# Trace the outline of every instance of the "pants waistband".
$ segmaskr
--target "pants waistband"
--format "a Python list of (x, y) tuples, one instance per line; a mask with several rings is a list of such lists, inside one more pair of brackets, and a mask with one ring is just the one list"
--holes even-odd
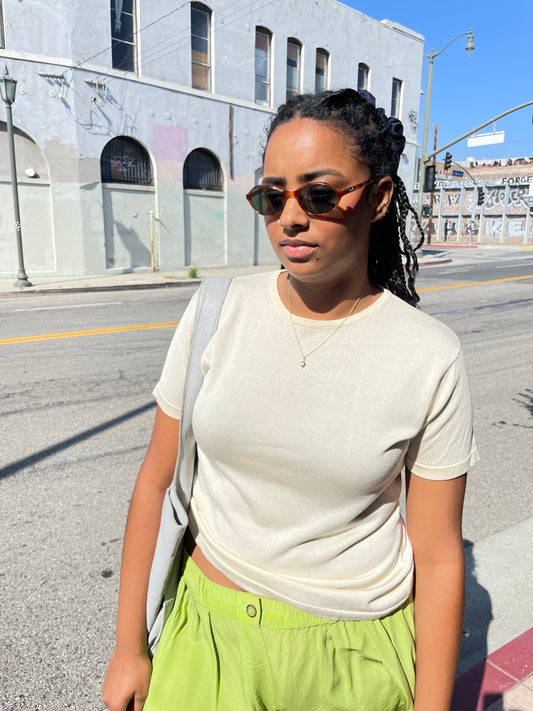
[(290, 628), (337, 624), (334, 620), (314, 616), (283, 601), (258, 596), (252, 593), (235, 590), (213, 582), (204, 574), (184, 549), (183, 572), (183, 578), (189, 592), (199, 604), (243, 624), (275, 628)]

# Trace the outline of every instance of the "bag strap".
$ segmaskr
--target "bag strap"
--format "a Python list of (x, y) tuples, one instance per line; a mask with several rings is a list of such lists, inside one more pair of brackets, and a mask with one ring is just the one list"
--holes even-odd
[(172, 486), (177, 492), (179, 499), (187, 510), (191, 498), (196, 456), (196, 446), (192, 426), (192, 417), (195, 402), (203, 381), (203, 375), (201, 367), (201, 359), (206, 347), (215, 333), (224, 300), (231, 281), (231, 277), (214, 277), (202, 281), (199, 291), (189, 358), (184, 388), (182, 411), (180, 419), (179, 446), (177, 462)]

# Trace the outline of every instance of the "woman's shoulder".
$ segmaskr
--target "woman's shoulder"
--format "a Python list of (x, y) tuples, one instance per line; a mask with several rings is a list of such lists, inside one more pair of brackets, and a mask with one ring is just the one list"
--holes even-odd
[(424, 351), (430, 351), (434, 353), (439, 350), (444, 351), (452, 358), (456, 357), (461, 349), (460, 339), (450, 327), (435, 317), (423, 311), (423, 307), (414, 307), (388, 291), (386, 308), (382, 310), (392, 332), (398, 338), (403, 338), (412, 345), (416, 343), (416, 346)]
[(245, 303), (250, 300), (263, 300), (268, 299), (271, 284), (276, 279), (276, 275), (279, 274), (279, 270), (270, 270), (266, 271), (256, 272), (239, 276), (233, 277), (228, 292), (228, 300), (231, 302), (241, 302)]

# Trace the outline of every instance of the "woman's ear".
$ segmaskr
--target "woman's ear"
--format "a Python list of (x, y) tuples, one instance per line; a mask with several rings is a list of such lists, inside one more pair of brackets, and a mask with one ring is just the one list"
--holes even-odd
[(372, 221), (378, 220), (384, 217), (389, 207), (394, 191), (394, 182), (390, 176), (386, 176), (379, 180), (374, 200), (374, 206), (373, 210)]

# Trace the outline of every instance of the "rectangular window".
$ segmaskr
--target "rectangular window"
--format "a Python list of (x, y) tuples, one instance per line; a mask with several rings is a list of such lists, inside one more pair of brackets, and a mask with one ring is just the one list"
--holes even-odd
[(359, 91), (364, 90), (368, 90), (369, 68), (366, 64), (360, 63), (358, 66), (358, 73), (357, 90)]
[(198, 89), (210, 91), (210, 25), (211, 19), (210, 12), (197, 4), (195, 3), (191, 5), (191, 49), (192, 71), (192, 87)]
[(5, 46), (4, 28), (3, 15), (3, 0), (0, 0), (0, 48), (4, 48)]
[(111, 25), (112, 47), (112, 61), (113, 67), (122, 70), (136, 72), (136, 38), (135, 15), (135, 0), (111, 0)]
[(322, 49), (317, 49), (316, 55), (315, 76), (315, 93), (319, 93), (327, 89), (328, 81), (328, 71), (329, 55), (327, 51)]
[(401, 110), (402, 86), (402, 80), (397, 79), (393, 77), (392, 88), (391, 111), (391, 116), (398, 118), (400, 117)]
[(287, 44), (287, 78), (286, 82), (287, 86), (286, 91), (286, 98), (288, 99), (300, 93), (300, 73), (301, 51), (301, 45), (299, 41), (291, 38), (289, 38)]
[(255, 55), (255, 102), (261, 104), (270, 105), (271, 101), (270, 76), (271, 35), (266, 29), (260, 28), (256, 28)]

